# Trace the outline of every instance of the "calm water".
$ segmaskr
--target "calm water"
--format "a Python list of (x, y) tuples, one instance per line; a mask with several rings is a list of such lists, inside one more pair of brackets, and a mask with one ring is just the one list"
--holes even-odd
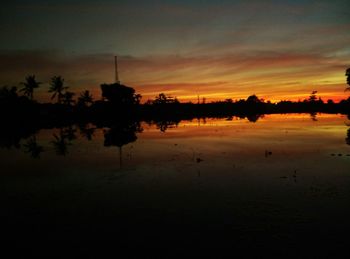
[(59, 129), (43, 129), (30, 138), (20, 140), (20, 146), (0, 149), (1, 179), (0, 199), (2, 206), (2, 238), (30, 238), (34, 233), (49, 238), (81, 239), (118, 238), (123, 235), (123, 241), (140, 244), (147, 244), (175, 242), (189, 245), (199, 240), (203, 246), (209, 243), (215, 247), (229, 246), (233, 243), (248, 246), (264, 246), (278, 243), (280, 247), (293, 247), (308, 242), (308, 247), (319, 247), (323, 242), (328, 244), (328, 253), (338, 251), (348, 245), (350, 210), (350, 135), (346, 116), (321, 114), (314, 118), (307, 114), (267, 115), (254, 123), (238, 118), (183, 121), (177, 124), (161, 125), (143, 123), (139, 125), (96, 128), (93, 124), (82, 127), (75, 126)]

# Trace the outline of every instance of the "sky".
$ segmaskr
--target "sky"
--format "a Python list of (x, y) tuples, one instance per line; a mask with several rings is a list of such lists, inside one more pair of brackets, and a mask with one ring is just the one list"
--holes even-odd
[(236, 100), (255, 94), (262, 98), (273, 101), (306, 99), (314, 89), (323, 100), (331, 98), (337, 101), (347, 97), (345, 71), (350, 65), (350, 0), (315, 1), (287, 0), (248, 1), (222, 0), (143, 0), (111, 1), (107, 0), (63, 1), (39, 0), (23, 1), (13, 0), (3, 2), (0, 11), (0, 85), (18, 86), (28, 74), (35, 74), (37, 79), (44, 83), (34, 94), (35, 98), (42, 101), (49, 100), (50, 95), (47, 91), (51, 76), (61, 75), (72, 91), (77, 93), (89, 89), (97, 100), (101, 97), (100, 84), (114, 82), (114, 56), (118, 55), (120, 80), (124, 84), (132, 87), (143, 96), (144, 102), (162, 92), (176, 97), (181, 101), (196, 101), (198, 96), (209, 101), (221, 100), (229, 98)]

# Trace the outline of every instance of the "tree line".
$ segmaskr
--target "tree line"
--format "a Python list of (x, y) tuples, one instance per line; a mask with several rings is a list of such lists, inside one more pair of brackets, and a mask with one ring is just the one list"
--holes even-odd
[[(30, 114), (39, 114), (47, 119), (51, 116), (54, 120), (70, 117), (74, 114), (78, 116), (87, 118), (91, 117), (104, 118), (115, 116), (116, 114), (123, 117), (134, 116), (142, 117), (142, 119), (150, 119), (154, 117), (185, 118), (219, 116), (226, 116), (238, 114), (254, 114), (296, 112), (325, 112), (336, 113), (334, 112), (350, 113), (350, 98), (336, 103), (332, 100), (325, 102), (317, 96), (317, 91), (312, 91), (307, 99), (298, 102), (282, 101), (275, 103), (261, 99), (254, 95), (249, 96), (248, 98), (234, 101), (229, 98), (225, 100), (206, 103), (204, 97), (202, 102), (194, 103), (190, 102), (184, 103), (179, 101), (176, 97), (172, 97), (165, 94), (161, 93), (153, 99), (141, 104), (141, 95), (135, 92), (134, 88), (117, 83), (105, 84), (100, 84), (101, 94), (101, 98), (95, 101), (89, 90), (82, 91), (75, 99), (76, 94), (70, 90), (62, 76), (55, 76), (50, 79), (48, 91), (51, 95), (51, 99), (54, 103), (39, 103), (35, 101), (34, 96), (35, 91), (44, 83), (38, 81), (35, 75), (28, 75), (23, 82), (20, 83), (21, 88), (4, 86), (0, 88), (0, 113), (6, 113), (7, 117), (11, 117), (10, 111), (17, 116), (24, 116)], [(350, 67), (345, 72), (346, 79), (348, 86), (345, 91), (350, 90)]]

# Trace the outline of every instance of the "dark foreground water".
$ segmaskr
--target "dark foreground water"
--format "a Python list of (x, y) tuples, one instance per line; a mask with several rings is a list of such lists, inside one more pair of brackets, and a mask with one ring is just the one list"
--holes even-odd
[(258, 255), (276, 254), (281, 256), (330, 257), (348, 257), (350, 240), (350, 135), (346, 116), (325, 114), (316, 116), (291, 114), (287, 115), (268, 115), (254, 123), (243, 119), (211, 119), (196, 121), (183, 121), (177, 125), (153, 124), (142, 123), (136, 127), (119, 128), (97, 128), (93, 125), (75, 126), (58, 129), (43, 129), (34, 136), (24, 139), (15, 147), (0, 149), (1, 179), (0, 183), (1, 221), (1, 238), (9, 240), (58, 239), (74, 241), (107, 239), (115, 242), (115, 246), (139, 248), (165, 249), (164, 256), (189, 249), (203, 252), (207, 249), (218, 252), (224, 249), (234, 252), (236, 247)]

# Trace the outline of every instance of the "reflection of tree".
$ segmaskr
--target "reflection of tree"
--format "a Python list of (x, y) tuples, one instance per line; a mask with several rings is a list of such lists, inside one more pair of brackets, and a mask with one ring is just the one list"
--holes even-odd
[(65, 129), (60, 129), (59, 135), (53, 134), (54, 140), (50, 142), (53, 144), (56, 154), (59, 155), (64, 156), (68, 154), (68, 146), (72, 144), (71, 143), (70, 141), (74, 140), (76, 138), (75, 134), (75, 130), (71, 127), (69, 127)]
[(161, 132), (165, 132), (168, 128), (172, 128), (177, 127), (178, 123), (179, 122), (171, 121), (158, 121), (160, 122), (156, 122), (156, 126), (158, 130), (159, 128)]
[(79, 125), (80, 135), (89, 141), (91, 141), (93, 136), (94, 136), (94, 131), (95, 133), (96, 128), (92, 127), (90, 127), (87, 125)]
[(347, 145), (350, 145), (350, 127), (347, 131), (347, 138), (345, 140)]
[(75, 136), (77, 130), (72, 126), (68, 126), (68, 127), (62, 129), (62, 135), (67, 139), (70, 141), (75, 140), (77, 138), (76, 135)]
[(315, 112), (311, 112), (310, 115), (312, 121), (318, 121), (317, 118), (317, 113)]
[(262, 117), (262, 115), (258, 114), (249, 114), (248, 116), (247, 114), (247, 118), (249, 122), (255, 122), (253, 123), (257, 122), (260, 117)]
[(23, 145), (25, 153), (30, 153), (31, 157), (34, 158), (40, 158), (40, 154), (44, 151), (43, 147), (39, 145), (38, 144), (36, 140), (36, 136), (35, 135), (31, 137), (27, 140), (27, 142)]

